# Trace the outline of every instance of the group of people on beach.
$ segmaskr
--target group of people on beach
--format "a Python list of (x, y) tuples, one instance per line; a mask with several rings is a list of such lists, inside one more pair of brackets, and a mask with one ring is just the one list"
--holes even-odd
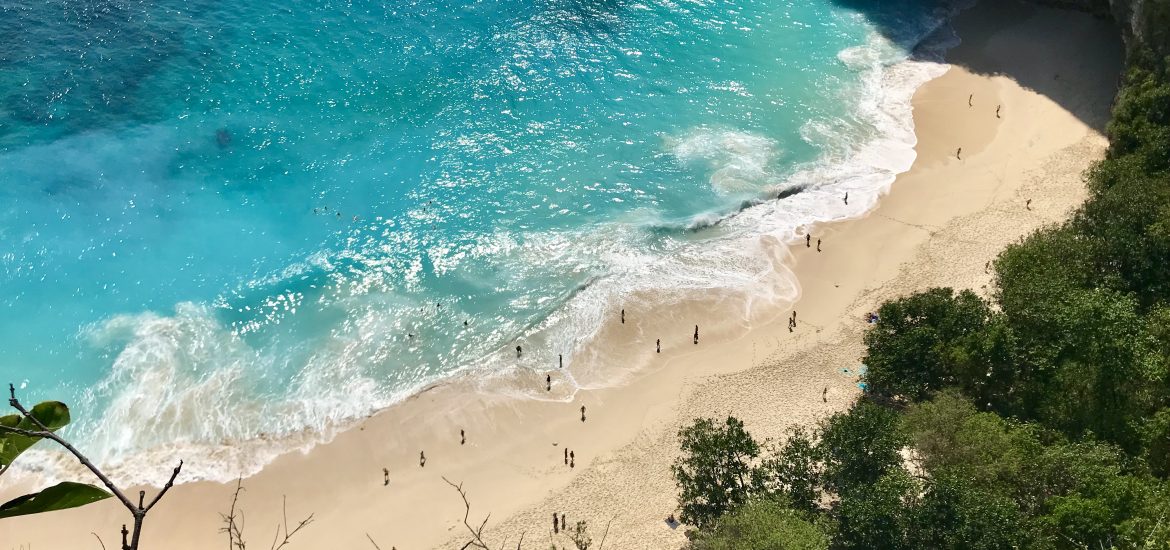
[[(1003, 118), (1001, 116), (1002, 104), (997, 104), (995, 115), (997, 119)], [(962, 147), (958, 147), (956, 151), (956, 157), (958, 160), (962, 160), (961, 154), (962, 152)], [(973, 93), (969, 95), (968, 104), (969, 108), (973, 108)]]

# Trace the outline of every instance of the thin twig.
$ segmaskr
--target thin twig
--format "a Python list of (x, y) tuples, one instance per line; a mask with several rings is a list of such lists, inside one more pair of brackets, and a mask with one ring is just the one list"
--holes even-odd
[(462, 488), (462, 484), (456, 484), (452, 482), (445, 477), (441, 477), (445, 482), (456, 490), (460, 494), (465, 506), (465, 514), (462, 522), (470, 533), (472, 538), (460, 548), (462, 550), (473, 546), (485, 550), (491, 550), (487, 543), (483, 541), (482, 534), (485, 527), (490, 517), (490, 512), (477, 529), (472, 527), (469, 522), (470, 508), (470, 503), (465, 492)]
[(289, 543), (292, 537), (303, 528), (312, 522), (315, 514), (311, 514), (300, 522), (291, 532), (288, 530), (287, 511), (287, 496), (282, 496), (282, 510), (284, 537), (278, 546), (275, 540), (279, 540), (279, 536), (281, 527), (277, 527), (277, 536), (272, 545), (272, 550), (279, 550)]
[(243, 490), (242, 483), (242, 478), (237, 478), (237, 485), (228, 514), (220, 514), (225, 526), (220, 529), (220, 532), (225, 533), (229, 535), (229, 550), (243, 550), (245, 547), (242, 537), (242, 529), (243, 519), (242, 512), (237, 513), (238, 497)]
[(164, 486), (151, 502), (146, 507), (142, 509), (143, 513), (150, 511), (169, 490), (173, 487), (175, 480), (179, 474), (183, 465), (183, 461), (180, 459), (178, 466), (175, 467), (170, 478)]
[(381, 549), (377, 543), (372, 538), (367, 532), (366, 535), (369, 540), (376, 550), (381, 550)]
[(106, 550), (104, 543), (100, 537), (96, 533), (91, 531), (91, 534), (96, 537), (98, 541), (102, 548), (102, 550)]
[(603, 550), (604, 546), (604, 543), (606, 539), (612, 523), (612, 521), (617, 517), (615, 516), (610, 518), (610, 519), (607, 523), (605, 531), (601, 540), (598, 547), (598, 550)]

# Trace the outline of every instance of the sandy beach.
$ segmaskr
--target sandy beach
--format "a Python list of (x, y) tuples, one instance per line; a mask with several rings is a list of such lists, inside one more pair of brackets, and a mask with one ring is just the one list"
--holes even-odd
[[(312, 514), (314, 519), (286, 548), (374, 548), (371, 539), (382, 549), (459, 548), (464, 540), (463, 502), (443, 478), (463, 484), (472, 503), (471, 518), (476, 525), (490, 512), (486, 532), (492, 545), (524, 538), (522, 549), (569, 545), (567, 537), (551, 534), (550, 514), (564, 512), (570, 524), (587, 519), (595, 542), (609, 525), (606, 549), (678, 548), (686, 541), (682, 528), (673, 529), (663, 520), (675, 510), (677, 494), (669, 468), (677, 453), (676, 430), (697, 416), (736, 415), (758, 439), (779, 439), (791, 425), (810, 423), (848, 407), (857, 394), (865, 314), (886, 300), (935, 286), (972, 288), (986, 295), (991, 279), (984, 266), (1007, 244), (1040, 227), (1063, 219), (1085, 198), (1081, 173), (1103, 155), (1107, 142), (1101, 134), (1122, 65), (1122, 44), (1112, 24), (1086, 15), (997, 0), (985, 0), (954, 21), (963, 43), (948, 53), (951, 70), (920, 88), (913, 101), (919, 154), (911, 171), (901, 175), (878, 207), (863, 218), (810, 228), (814, 246), (820, 238), (822, 252), (799, 243), (775, 243), (777, 255), (801, 282), (800, 299), (766, 324), (717, 323), (718, 297), (664, 311), (630, 311), (625, 326), (616, 321), (595, 345), (601, 350), (654, 345), (657, 336), (640, 324), (643, 318), (676, 323), (655, 363), (618, 388), (581, 391), (564, 399), (541, 401), (484, 396), (471, 378), (440, 385), (376, 415), (308, 452), (287, 454), (243, 482), (244, 538), (253, 546), (268, 545), (286, 502), (290, 523)], [(221, 515), (231, 503), (234, 485), (201, 482), (178, 485), (148, 518), (143, 548), (195, 549), (224, 544)], [(113, 500), (80, 509), (0, 522), (0, 541), (13, 548), (99, 548), (94, 531), (113, 549), (119, 526), (130, 518)], [(689, 339), (695, 323), (719, 325), (695, 346)], [(791, 333), (785, 320), (793, 308), (799, 323)], [(572, 468), (562, 460), (566, 448), (575, 454)], [(1, 498), (27, 488), (7, 488)], [(389, 485), (383, 484), (383, 468), (389, 469)], [(531, 384), (544, 386), (543, 372)]]

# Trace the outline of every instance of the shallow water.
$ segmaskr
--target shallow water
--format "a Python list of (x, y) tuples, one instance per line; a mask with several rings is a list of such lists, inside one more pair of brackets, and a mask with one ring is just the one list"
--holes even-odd
[[(913, 158), (908, 95), (939, 67), (902, 61), (947, 13), (941, 2), (883, 2), (881, 24), (906, 30), (892, 40), (875, 32), (875, 21), (828, 0), (670, 1), (459, 1), (278, 3), (173, 0), (157, 2), (22, 2), (0, 6), (0, 375), (17, 383), (28, 401), (56, 397), (72, 404), (79, 422), (71, 434), (103, 461), (173, 445), (216, 447), (234, 440), (319, 429), (393, 403), (426, 383), (461, 369), (545, 368), (563, 353), (568, 364), (616, 304), (635, 293), (770, 289), (759, 301), (791, 299), (796, 287), (771, 281), (771, 263), (750, 245), (763, 234), (789, 239), (805, 224), (861, 214)], [(500, 351), (535, 341), (519, 364)], [(198, 477), (234, 477), (237, 471), (192, 470)], [(776, 202), (775, 195), (796, 185), (803, 191)]]

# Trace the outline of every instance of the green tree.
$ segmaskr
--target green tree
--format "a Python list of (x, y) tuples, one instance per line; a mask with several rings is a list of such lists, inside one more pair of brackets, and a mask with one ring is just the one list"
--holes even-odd
[(983, 387), (990, 380), (1002, 383), (1002, 377), (1009, 375), (1011, 338), (1006, 326), (994, 319), (988, 305), (972, 292), (966, 290), (956, 293), (950, 288), (936, 288), (883, 304), (879, 309), (879, 320), (865, 336), (867, 372), (865, 378), (868, 392), (883, 397), (904, 397), (911, 400), (921, 400), (944, 386), (958, 385), (974, 393), (986, 393)]
[(993, 489), (987, 490), (977, 482), (944, 469), (933, 473), (920, 504), (913, 512), (910, 531), (911, 548), (944, 548), (974, 550), (1008, 550), (1029, 547), (1024, 517), (1014, 501)]
[(711, 525), (726, 512), (744, 503), (762, 485), (761, 472), (753, 465), (760, 452), (760, 446), (744, 428), (743, 422), (729, 415), (723, 423), (717, 423), (711, 419), (696, 419), (692, 425), (683, 427), (678, 434), (683, 454), (671, 467), (680, 491), (681, 520), (685, 523), (701, 528)]
[(863, 489), (843, 494), (835, 509), (837, 528), (834, 544), (835, 548), (864, 550), (871, 549), (882, 549), (895, 550), (909, 547), (908, 531), (911, 526), (913, 504), (912, 500), (920, 489), (906, 471), (899, 467), (888, 469), (872, 483)]
[(752, 500), (724, 515), (711, 530), (697, 533), (690, 544), (689, 550), (828, 550), (830, 540), (825, 530), (802, 513), (785, 506), (783, 502), (771, 499)]
[(825, 486), (840, 495), (859, 489), (866, 489), (891, 471), (900, 470), (902, 458), (899, 451), (908, 443), (901, 427), (901, 420), (897, 412), (862, 399), (846, 413), (838, 413), (829, 418), (822, 426), (820, 450), (825, 461)]
[(823, 459), (820, 447), (811, 434), (803, 428), (797, 427), (790, 431), (786, 440), (763, 464), (762, 471), (769, 491), (781, 494), (798, 510), (812, 512), (819, 510), (819, 503), (822, 492), (822, 480)]

